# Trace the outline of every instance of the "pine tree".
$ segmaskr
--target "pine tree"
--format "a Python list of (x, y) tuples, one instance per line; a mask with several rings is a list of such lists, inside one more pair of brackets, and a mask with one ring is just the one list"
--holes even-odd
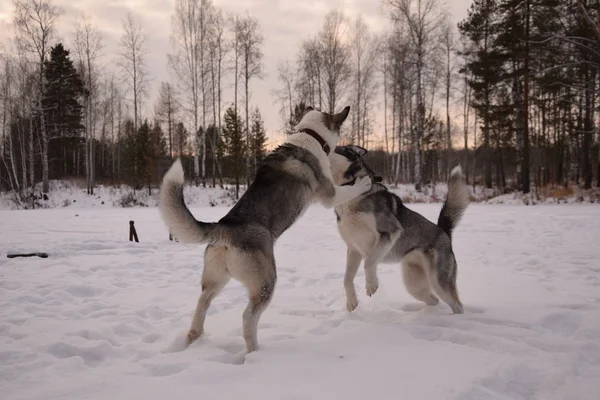
[(82, 113), (83, 107), (80, 101), (84, 90), (82, 81), (69, 56), (69, 51), (64, 48), (60, 42), (50, 49), (50, 59), (46, 60), (44, 70), (46, 83), (42, 101), (48, 137), (52, 140), (49, 147), (49, 159), (63, 159), (63, 174), (68, 174), (67, 167), (74, 164), (72, 156), (80, 139), (84, 127), (82, 123)]
[(484, 179), (486, 187), (492, 188), (491, 153), (490, 133), (494, 120), (493, 99), (502, 78), (502, 70), (504, 62), (504, 56), (494, 45), (498, 30), (496, 26), (497, 16), (497, 0), (474, 0), (468, 12), (468, 17), (459, 24), (459, 30), (469, 41), (469, 48), (463, 54), (466, 58), (466, 69), (468, 70), (469, 84), (473, 91), (473, 105), (482, 123), (481, 131), (483, 136), (482, 146), (484, 162)]

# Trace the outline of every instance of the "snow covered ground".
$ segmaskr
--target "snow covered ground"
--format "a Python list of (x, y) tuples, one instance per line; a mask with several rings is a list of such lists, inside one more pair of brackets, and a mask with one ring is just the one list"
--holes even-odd
[[(245, 356), (240, 317), (247, 301), (245, 290), (233, 280), (214, 301), (207, 319), (207, 336), (181, 352), (182, 345), (199, 292), (203, 247), (171, 243), (155, 208), (65, 209), (0, 212), (0, 398), (8, 400), (33, 399), (113, 399), (117, 400), (212, 399), (298, 400), (303, 399), (411, 399), (598, 400), (600, 389), (600, 205), (543, 205), (531, 206), (471, 204), (454, 236), (455, 251), (459, 264), (459, 291), (466, 308), (465, 315), (452, 315), (445, 304), (426, 308), (406, 294), (398, 266), (384, 265), (379, 267), (380, 289), (372, 298), (366, 297), (362, 270), (356, 280), (360, 303), (355, 313), (346, 313), (342, 279), (346, 254), (332, 212), (315, 205), (281, 238), (276, 247), (279, 279), (273, 300), (259, 323), (260, 350)], [(195, 216), (214, 221), (226, 212), (226, 206), (193, 208)], [(48, 251), (49, 258), (5, 258), (8, 251)], [(435, 221), (441, 204), (414, 204), (409, 206)], [(135, 220), (140, 243), (127, 242), (129, 219)]]

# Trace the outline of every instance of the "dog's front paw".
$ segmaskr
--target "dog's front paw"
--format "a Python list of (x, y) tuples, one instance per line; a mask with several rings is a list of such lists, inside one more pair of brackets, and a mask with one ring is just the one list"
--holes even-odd
[(378, 281), (375, 277), (375, 279), (368, 282), (367, 281), (366, 288), (366, 292), (369, 297), (376, 293), (376, 292), (378, 289)]
[(372, 186), (372, 182), (370, 176), (366, 176), (358, 179), (357, 180), (353, 186), (355, 187), (359, 195), (364, 193), (370, 190)]

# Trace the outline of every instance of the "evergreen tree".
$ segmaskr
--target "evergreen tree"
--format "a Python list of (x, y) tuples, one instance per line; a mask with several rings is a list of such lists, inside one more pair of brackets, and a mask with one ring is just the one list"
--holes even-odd
[(225, 157), (226, 164), (228, 165), (234, 176), (236, 188), (236, 198), (239, 198), (239, 190), (240, 178), (244, 173), (244, 156), (246, 153), (246, 145), (242, 120), (236, 112), (234, 108), (230, 107), (225, 112), (222, 131), (223, 143), (221, 151)]
[(484, 162), (484, 179), (486, 187), (491, 188), (492, 184), (490, 141), (490, 135), (491, 127), (494, 121), (493, 99), (502, 78), (501, 72), (503, 67), (505, 57), (494, 45), (498, 30), (496, 25), (497, 19), (497, 0), (474, 0), (468, 12), (468, 17), (459, 24), (459, 30), (469, 41), (469, 46), (463, 54), (466, 58), (466, 67), (468, 71), (469, 83), (473, 91), (473, 105), (482, 123), (482, 129), (483, 141), (482, 146)]
[[(165, 136), (159, 123), (155, 122), (149, 129), (144, 131), (143, 134), (147, 134), (147, 137), (142, 136), (142, 130), (140, 127), (140, 143), (142, 146), (143, 158), (143, 162), (145, 173), (146, 182), (149, 196), (151, 193), (152, 184), (160, 181), (159, 170), (159, 160), (167, 155), (167, 143)], [(145, 120), (143, 127), (149, 124)]]
[(68, 174), (67, 166), (74, 164), (73, 155), (84, 128), (82, 124), (82, 106), (80, 100), (84, 90), (83, 83), (69, 56), (69, 51), (64, 48), (63, 44), (59, 43), (51, 48), (49, 59), (45, 61), (44, 73), (46, 82), (42, 102), (48, 137), (55, 140), (50, 141), (49, 152), (49, 159), (61, 159), (63, 163), (63, 174)]
[(174, 130), (173, 139), (173, 152), (181, 157), (185, 154), (185, 150), (187, 146), (189, 133), (182, 122), (178, 122), (175, 126)]
[(266, 153), (266, 144), (267, 138), (263, 120), (260, 112), (257, 107), (252, 114), (251, 130), (250, 135), (251, 150), (250, 148), (251, 156), (254, 161), (254, 166), (252, 173), (252, 177), (254, 177), (259, 166), (265, 157)]
[[(122, 145), (122, 155), (123, 161), (124, 179), (136, 189), (140, 189), (142, 167), (140, 161), (142, 157), (142, 151), (139, 138), (139, 129), (137, 133), (134, 127), (134, 123), (132, 119), (127, 119), (123, 125)], [(143, 130), (142, 135), (145, 133)]]

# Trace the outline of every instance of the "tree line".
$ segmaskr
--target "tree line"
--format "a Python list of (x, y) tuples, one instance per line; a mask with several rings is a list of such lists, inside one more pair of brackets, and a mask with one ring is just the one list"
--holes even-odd
[[(155, 187), (174, 156), (182, 156), (194, 184), (213, 185), (234, 181), (239, 191), (239, 185), (250, 180), (265, 152), (267, 137), (261, 112), (255, 104), (251, 104), (250, 81), (262, 77), (262, 33), (257, 19), (249, 14), (227, 14), (207, 0), (177, 0), (172, 18), (171, 35), (171, 50), (167, 56), (173, 81), (161, 82), (158, 98), (153, 105), (149, 96), (150, 78), (147, 66), (148, 47), (147, 36), (139, 19), (130, 11), (123, 19), (118, 54), (105, 55), (103, 38), (90, 16), (82, 13), (67, 42), (57, 42), (56, 30), (63, 12), (52, 0), (14, 0), (13, 41), (0, 55), (0, 111), (1, 131), (0, 190), (11, 190), (20, 201), (32, 197), (35, 183), (42, 182), (41, 193), (47, 193), (52, 179), (83, 179), (90, 195), (98, 182), (109, 184), (127, 183), (137, 189)], [(225, 78), (235, 82), (234, 100), (226, 102), (222, 95)]]
[[(373, 167), (390, 183), (414, 183), (418, 191), (426, 183), (446, 180), (451, 169), (460, 162), (470, 183), (504, 191), (556, 185), (591, 187), (600, 177), (597, 103), (600, 56), (600, 0), (474, 0), (464, 21), (453, 22), (440, 0), (382, 0), (387, 29), (377, 31), (360, 16), (351, 19), (339, 9), (328, 12), (318, 32), (301, 38), (295, 55), (275, 66), (279, 87), (273, 94), (280, 104), (281, 132), (289, 135), (309, 105), (331, 113), (350, 103), (352, 114), (343, 132), (343, 142), (367, 147)], [(34, 183), (42, 182), (42, 193), (48, 192), (50, 179), (84, 179), (91, 194), (97, 182), (112, 184), (127, 183), (138, 189), (155, 187), (174, 156), (182, 156), (190, 180), (197, 186), (235, 184), (236, 190), (249, 183), (265, 153), (267, 137), (259, 108), (251, 102), (251, 81), (264, 78), (262, 26), (252, 14), (228, 14), (208, 0), (176, 0), (171, 21), (171, 48), (167, 56), (171, 79), (160, 83), (157, 100), (149, 99), (150, 79), (146, 61), (149, 50), (143, 26), (131, 11), (123, 19), (118, 54), (105, 55), (103, 39), (90, 16), (81, 15), (68, 41), (56, 42), (56, 27), (63, 13), (51, 0), (14, 0), (13, 45), (0, 54), (0, 110), (1, 132), (0, 189), (30, 197)], [(231, 82), (234, 92), (225, 100), (222, 89)]]
[[(414, 183), (418, 190), (426, 183), (446, 180), (452, 168), (460, 162), (470, 182), (500, 191), (517, 190), (528, 193), (532, 186), (575, 185), (591, 188), (594, 178), (599, 186), (600, 156), (597, 109), (600, 56), (600, 2), (596, 0), (474, 0), (465, 19), (455, 25), (440, 0), (382, 0), (390, 28), (376, 35), (360, 15), (352, 20), (336, 9), (327, 15), (319, 32), (303, 40), (294, 58), (281, 62), (278, 68), (280, 110), (287, 130), (291, 130), (306, 105), (315, 105), (330, 112), (343, 102), (353, 105), (351, 122), (345, 133), (345, 141), (372, 149), (372, 162), (390, 183)], [(376, 117), (383, 108), (383, 124), (378, 124)]]

